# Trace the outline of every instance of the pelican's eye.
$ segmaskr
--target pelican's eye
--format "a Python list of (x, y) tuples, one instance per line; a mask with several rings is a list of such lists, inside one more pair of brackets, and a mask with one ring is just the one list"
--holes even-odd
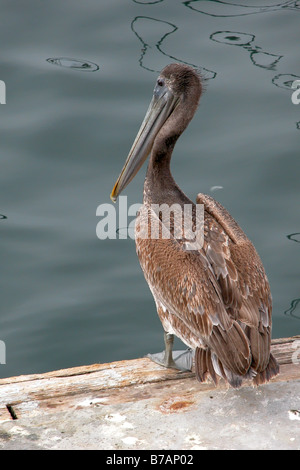
[(163, 79), (161, 78), (160, 77), (157, 81), (157, 85), (161, 87), (164, 86), (165, 83)]

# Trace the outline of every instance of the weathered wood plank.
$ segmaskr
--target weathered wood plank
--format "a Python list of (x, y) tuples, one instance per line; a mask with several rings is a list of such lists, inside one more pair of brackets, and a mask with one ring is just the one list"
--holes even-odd
[[(60, 410), (83, 408), (90, 405), (99, 406), (116, 403), (126, 403), (153, 397), (162, 398), (164, 390), (168, 389), (168, 395), (176, 395), (176, 404), (165, 404), (166, 408), (176, 405), (177, 409), (192, 406), (196, 395), (202, 391), (215, 390), (214, 384), (210, 382), (203, 384), (197, 382), (192, 372), (180, 372), (160, 367), (147, 358), (133, 360), (123, 361), (105, 364), (96, 364), (55, 371), (46, 373), (0, 379), (0, 421), (11, 419), (11, 415), (7, 407), (9, 405), (15, 414), (17, 418), (37, 415), (45, 412), (49, 413)], [(277, 339), (272, 341), (272, 352), (281, 366), (281, 372), (272, 382), (280, 382), (300, 379), (300, 335), (290, 338)], [(226, 385), (221, 383), (218, 388), (225, 389)]]

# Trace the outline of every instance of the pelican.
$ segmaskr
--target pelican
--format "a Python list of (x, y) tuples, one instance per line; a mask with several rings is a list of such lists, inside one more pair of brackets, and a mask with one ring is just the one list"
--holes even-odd
[[(279, 372), (278, 364), (270, 352), (272, 301), (268, 280), (260, 258), (252, 244), (237, 223), (222, 205), (208, 195), (199, 193), (194, 204), (177, 185), (170, 171), (171, 156), (176, 142), (195, 114), (203, 88), (200, 75), (192, 67), (181, 64), (170, 64), (164, 68), (157, 79), (151, 103), (119, 177), (112, 190), (111, 199), (115, 202), (118, 196), (135, 176), (149, 155), (149, 162), (144, 185), (143, 204), (137, 215), (135, 233), (137, 254), (146, 280), (153, 295), (160, 320), (164, 330), (165, 352), (149, 356), (163, 366), (189, 370), (193, 361), (197, 380), (204, 383), (210, 376), (216, 386), (221, 378), (234, 389), (240, 387), (244, 379), (250, 380), (254, 386), (267, 382)], [(204, 206), (204, 221), (199, 230), (203, 232), (202, 243), (190, 246), (185, 237), (176, 237), (176, 217), (171, 217), (169, 237), (162, 236), (166, 228), (164, 219), (153, 208), (163, 204), (183, 208), (189, 204), (194, 216), (198, 205)], [(189, 347), (185, 353), (172, 352), (175, 334)], [(153, 221), (158, 222), (160, 236), (152, 237), (150, 228)]]

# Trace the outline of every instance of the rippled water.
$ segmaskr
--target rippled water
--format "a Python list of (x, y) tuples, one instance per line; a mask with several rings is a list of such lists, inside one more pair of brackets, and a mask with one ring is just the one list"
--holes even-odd
[[(298, 1), (273, 2), (177, 1), (172, 0), (148, 1), (112, 0), (108, 2), (69, 0), (27, 1), (24, 9), (16, 2), (3, 0), (1, 11), (1, 79), (6, 83), (6, 104), (1, 106), (0, 228), (1, 232), (1, 301), (0, 340), (6, 344), (6, 365), (0, 364), (0, 376), (40, 372), (78, 365), (137, 357), (163, 349), (162, 330), (150, 292), (141, 272), (132, 239), (99, 240), (96, 235), (96, 209), (100, 204), (110, 203), (109, 194), (124, 162), (150, 100), (157, 72), (168, 63), (175, 61), (191, 64), (201, 70), (206, 82), (206, 90), (195, 118), (176, 146), (172, 163), (174, 177), (189, 197), (194, 199), (198, 192), (210, 193), (230, 211), (254, 243), (263, 260), (270, 281), (274, 300), (273, 337), (289, 336), (300, 332), (299, 247), (299, 151), (300, 105), (294, 105), (291, 100), (293, 81), (300, 78), (299, 47), (300, 6)], [(126, 190), (128, 205), (141, 202), (145, 166)], [(117, 220), (118, 236), (124, 228)]]

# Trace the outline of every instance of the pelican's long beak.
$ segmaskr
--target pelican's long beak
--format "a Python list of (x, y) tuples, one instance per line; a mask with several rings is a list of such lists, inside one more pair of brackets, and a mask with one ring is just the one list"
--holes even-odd
[(173, 111), (179, 99), (175, 97), (170, 89), (165, 85), (161, 86), (157, 84), (154, 90), (154, 94), (144, 119), (137, 135), (128, 156), (124, 166), (117, 181), (114, 186), (110, 196), (113, 202), (116, 202), (117, 198), (121, 192), (135, 176), (150, 153), (155, 139), (159, 131), (167, 119)]

